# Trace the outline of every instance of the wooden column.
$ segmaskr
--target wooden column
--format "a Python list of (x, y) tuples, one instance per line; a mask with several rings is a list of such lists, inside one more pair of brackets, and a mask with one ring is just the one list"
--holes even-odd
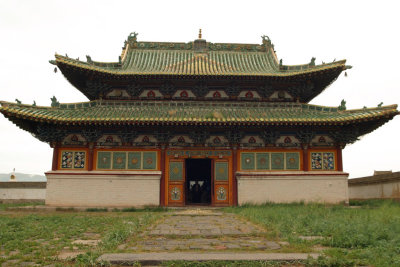
[(93, 158), (94, 152), (94, 144), (93, 142), (89, 142), (88, 147), (89, 147), (88, 160), (88, 171), (92, 171), (93, 170), (94, 162), (93, 163), (94, 157)]
[(342, 148), (344, 148), (344, 146), (342, 145), (338, 145), (337, 148), (337, 170), (339, 171), (343, 171), (343, 167), (342, 152)]
[(161, 173), (160, 186), (160, 206), (164, 206), (166, 205), (165, 200), (165, 176), (166, 168), (165, 164), (166, 154), (166, 147), (165, 145), (161, 145), (161, 149), (160, 166)]
[(56, 171), (58, 168), (58, 161), (59, 147), (57, 143), (56, 142), (52, 142), (51, 145), (52, 149), (53, 147), (53, 152), (52, 167), (52, 171)]
[(303, 154), (303, 171), (309, 171), (309, 166), (308, 149), (308, 144), (302, 144)]
[(233, 180), (232, 178), (233, 186), (233, 205), (236, 206), (238, 205), (238, 188), (236, 176), (237, 168), (237, 146), (235, 145), (233, 145), (232, 149), (233, 153), (232, 157), (233, 173)]

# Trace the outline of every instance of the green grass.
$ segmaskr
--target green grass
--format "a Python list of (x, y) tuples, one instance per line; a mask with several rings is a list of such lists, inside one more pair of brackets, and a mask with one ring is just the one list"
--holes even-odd
[(296, 266), (304, 266), (305, 261), (278, 261), (280, 262), (274, 261), (209, 261), (199, 262), (177, 261), (170, 261), (165, 263), (165, 266), (172, 267), (229, 267), (245, 267), (243, 266), (250, 267), (266, 267), (266, 266), (270, 267), (291, 266), (295, 267)]
[(0, 203), (0, 211), (3, 211), (7, 209), (7, 208), (14, 207), (34, 206), (39, 206), (44, 205), (44, 203), (43, 201), (40, 201), (36, 202), (31, 202), (25, 203), (27, 202), (21, 203)]
[[(277, 240), (286, 240), (290, 242), (292, 251), (311, 251), (315, 245), (330, 247), (325, 253), (325, 257), (309, 262), (310, 265), (325, 266), (346, 266), (363, 265), (386, 266), (400, 266), (400, 204), (392, 201), (370, 201), (365, 203), (358, 203), (361, 207), (355, 208), (339, 205), (305, 204), (301, 203), (295, 204), (266, 204), (258, 206), (247, 205), (240, 207), (226, 208), (225, 211), (236, 213), (267, 228), (269, 238)], [(298, 236), (322, 236), (324, 239), (308, 241), (302, 240)]]
[[(266, 204), (258, 206), (250, 205), (226, 208), (223, 211), (235, 213), (266, 228), (268, 239), (279, 241), (287, 241), (291, 244), (282, 248), (279, 252), (311, 252), (317, 246), (327, 248), (319, 259), (299, 262), (294, 264), (309, 266), (400, 266), (400, 202), (376, 201), (351, 202), (356, 208), (341, 205), (303, 204)], [(112, 210), (116, 212), (105, 212), (101, 209), (94, 209), (89, 212), (77, 212), (73, 211), (53, 212), (4, 211), (9, 207), (31, 204), (0, 204), (0, 261), (0, 265), (16, 259), (15, 266), (20, 266), (22, 262), (34, 262), (40, 265), (53, 264), (57, 266), (75, 265), (80, 266), (107, 265), (103, 263), (96, 263), (97, 257), (104, 253), (119, 251), (118, 246), (132, 239), (141, 238), (138, 233), (162, 216), (165, 208), (150, 207), (141, 209), (128, 208), (124, 210)], [(167, 262), (167, 266), (278, 266), (283, 263), (265, 262), (185, 262)], [(62, 250), (74, 251), (73, 249), (85, 252), (74, 261), (66, 262), (57, 261), (56, 257)], [(98, 239), (102, 241), (95, 247), (72, 244), (77, 239)], [(321, 236), (322, 239), (308, 241), (300, 239), (299, 236)]]
[[(124, 242), (129, 236), (134, 235), (142, 230), (160, 216), (158, 214), (149, 212), (122, 213), (118, 212), (106, 213), (96, 212), (35, 212), (33, 213), (13, 211), (13, 212), (8, 211), (0, 215), (0, 266), (5, 262), (12, 260), (19, 260), (14, 266), (20, 266), (20, 262), (34, 262), (43, 265), (60, 262), (55, 259), (59, 252), (65, 250), (71, 251), (78, 250), (85, 253), (76, 258), (75, 265), (90, 266), (103, 253), (116, 251), (118, 245)], [(72, 242), (81, 239), (100, 239), (101, 241), (98, 246), (94, 247), (72, 244)], [(64, 266), (72, 263), (65, 262), (59, 266)]]

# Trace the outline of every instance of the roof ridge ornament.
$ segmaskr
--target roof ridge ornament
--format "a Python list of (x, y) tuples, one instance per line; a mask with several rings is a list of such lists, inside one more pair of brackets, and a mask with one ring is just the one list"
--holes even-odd
[(338, 110), (342, 111), (346, 110), (346, 102), (343, 98), (339, 107), (338, 105)]
[(309, 66), (313, 66), (311, 67), (315, 66), (315, 62), (316, 58), (314, 57), (312, 57), (310, 62), (309, 65)]
[(132, 41), (131, 40), (135, 42), (137, 41), (137, 37), (138, 33), (136, 32), (131, 32), (129, 36), (128, 37), (128, 41)]
[(202, 29), (199, 29), (198, 39), (202, 39)]
[(271, 42), (270, 38), (266, 35), (262, 35), (261, 37), (262, 39), (262, 43), (263, 45), (270, 44), (271, 44)]
[(51, 98), (49, 99), (53, 102), (51, 102), (51, 107), (59, 107), (60, 105), (60, 103), (58, 102), (56, 97), (54, 96)]

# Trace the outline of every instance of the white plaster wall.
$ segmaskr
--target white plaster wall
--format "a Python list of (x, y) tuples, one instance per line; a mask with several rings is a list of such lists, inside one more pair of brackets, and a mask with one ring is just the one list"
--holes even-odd
[(96, 171), (88, 172), (70, 173), (55, 171), (46, 173), (47, 180), (46, 205), (53, 206), (76, 206), (99, 207), (126, 207), (150, 205), (159, 205), (160, 183), (161, 171), (131, 172), (104, 172)]
[(375, 183), (367, 184), (357, 184), (349, 185), (349, 199), (368, 199), (391, 198), (395, 198), (400, 199), (400, 181), (394, 181), (390, 182)]
[(254, 174), (242, 172), (237, 174), (238, 184), (238, 202), (240, 206), (246, 203), (262, 204), (266, 202), (283, 203), (298, 202), (302, 201), (307, 202), (336, 203), (344, 202), (348, 204), (348, 185), (347, 180), (348, 174), (340, 172), (318, 173), (316, 176), (308, 172), (275, 173), (269, 172)]
[(46, 188), (0, 188), (0, 200), (44, 200), (46, 195)]

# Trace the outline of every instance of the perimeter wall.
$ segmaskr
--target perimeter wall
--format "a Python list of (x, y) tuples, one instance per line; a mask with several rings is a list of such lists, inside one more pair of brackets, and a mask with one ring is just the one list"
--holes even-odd
[(380, 174), (372, 176), (350, 179), (348, 180), (349, 190), (349, 199), (352, 200), (377, 199), (396, 199), (400, 200), (400, 172), (396, 172), (394, 173)]

